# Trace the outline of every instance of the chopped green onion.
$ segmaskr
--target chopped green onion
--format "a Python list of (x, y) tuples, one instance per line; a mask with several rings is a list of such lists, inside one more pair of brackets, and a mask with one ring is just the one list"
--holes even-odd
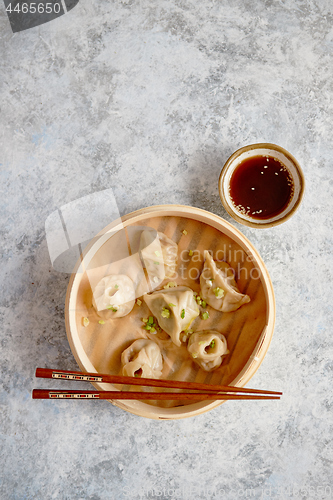
[(193, 256), (193, 250), (189, 250), (189, 255), (190, 257)]
[(210, 348), (214, 348), (215, 346), (215, 339), (213, 339), (210, 344), (209, 346)]
[(83, 317), (82, 320), (83, 326), (86, 327), (90, 324), (88, 323), (90, 323), (88, 318), (87, 317)]
[(106, 307), (108, 308), (106, 309), (113, 311), (113, 312), (117, 312), (118, 310), (118, 308), (112, 305), (110, 305)]
[(164, 307), (162, 310), (161, 315), (164, 318), (169, 318), (170, 316), (170, 310)]
[(175, 304), (171, 303), (167, 304), (170, 306), (168, 307), (175, 307)]
[(148, 324), (147, 324), (143, 327), (147, 330), (151, 330), (152, 326)]
[(142, 322), (147, 323), (148, 321), (148, 319), (146, 318), (142, 318)]
[(192, 353), (192, 357), (195, 358), (199, 357), (198, 356), (198, 353)]
[(136, 302), (138, 306), (141, 306), (142, 302), (140, 299), (136, 299), (138, 300)]
[(202, 300), (200, 296), (198, 295), (196, 298), (196, 300), (199, 306), (200, 305), (202, 304)]
[(148, 323), (148, 324), (152, 325), (150, 324), (153, 324), (154, 321), (153, 316), (149, 316)]
[(150, 333), (156, 333), (156, 329), (152, 327), (150, 331)]
[(155, 266), (156, 265), (157, 265), (161, 264), (157, 261), (154, 261)]
[(99, 320), (99, 324), (105, 324), (105, 321), (103, 320)]
[(114, 287), (114, 288), (118, 289), (119, 287), (116, 283)]
[(156, 251), (154, 252), (157, 257), (159, 257), (160, 256), (160, 252), (158, 251)]
[(207, 320), (209, 318), (209, 314), (207, 311), (203, 313), (201, 317), (202, 317), (203, 320)]
[(181, 314), (181, 318), (184, 319), (185, 317), (185, 309), (182, 309)]
[(201, 305), (204, 309), (207, 305), (208, 304), (204, 301), (202, 301)]
[(218, 287), (213, 290), (213, 291), (216, 297), (216, 298), (221, 299), (224, 295), (224, 290)]
[(170, 282), (162, 288), (166, 289), (174, 287), (177, 287), (177, 283), (175, 282)]
[(181, 232), (185, 235), (189, 234), (188, 233), (185, 229)]

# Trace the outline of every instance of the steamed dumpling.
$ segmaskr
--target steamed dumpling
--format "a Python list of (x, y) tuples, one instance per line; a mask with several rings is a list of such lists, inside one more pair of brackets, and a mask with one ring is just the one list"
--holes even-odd
[(133, 281), (126, 275), (118, 274), (120, 275), (113, 275), (107, 276), (100, 280), (93, 292), (93, 304), (98, 314), (99, 314), (107, 318), (119, 318), (127, 315), (133, 309), (135, 301), (135, 289)]
[(144, 230), (141, 235), (140, 242), (140, 248), (141, 256), (151, 282), (154, 288), (166, 278), (171, 278), (174, 274), (176, 269), (178, 245), (162, 233), (149, 230)]
[(228, 353), (227, 342), (224, 336), (218, 332), (212, 330), (210, 331), (205, 331), (193, 333), (190, 337), (187, 348), (194, 362), (198, 364), (204, 371), (211, 371), (219, 367), (222, 362), (222, 357)]
[(205, 262), (204, 267), (200, 277), (201, 296), (210, 306), (219, 311), (226, 312), (234, 311), (250, 301), (250, 297), (240, 293), (235, 282), (232, 268), (226, 262), (219, 262), (219, 268), (207, 250), (204, 253)]
[(160, 377), (162, 373), (163, 361), (159, 346), (153, 341), (145, 339), (139, 339), (135, 341), (122, 353), (121, 360), (123, 366), (122, 370), (122, 374), (126, 376), (146, 378), (152, 378), (156, 379)]
[(150, 310), (156, 318), (159, 325), (171, 338), (171, 339), (176, 346), (181, 346), (180, 333), (185, 330), (188, 329), (193, 320), (199, 315), (199, 310), (192, 291), (190, 288), (184, 286), (182, 287), (172, 288), (154, 292), (143, 296), (143, 298)]

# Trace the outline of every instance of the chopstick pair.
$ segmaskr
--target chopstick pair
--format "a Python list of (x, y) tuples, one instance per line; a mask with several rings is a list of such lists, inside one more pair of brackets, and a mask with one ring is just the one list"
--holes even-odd
[(76, 399), (147, 400), (235, 400), (242, 399), (248, 400), (253, 399), (257, 400), (264, 399), (280, 399), (281, 392), (253, 389), (248, 389), (229, 386), (217, 385), (192, 382), (186, 382), (166, 380), (139, 378), (115, 375), (91, 373), (75, 371), (57, 370), (42, 368), (37, 368), (35, 376), (39, 378), (47, 378), (67, 380), (97, 382), (126, 385), (134, 385), (163, 388), (180, 389), (190, 391), (202, 391), (200, 392), (162, 392), (106, 391), (95, 391), (34, 389), (32, 393), (32, 399)]

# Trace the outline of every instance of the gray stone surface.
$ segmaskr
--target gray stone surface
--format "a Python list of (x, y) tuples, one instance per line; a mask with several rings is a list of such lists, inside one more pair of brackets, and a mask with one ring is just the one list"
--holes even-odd
[[(45, 25), (12, 35), (4, 7), (0, 6), (1, 42), (1, 250), (1, 396), (0, 499), (63, 499), (78, 500), (208, 498), (226, 499), (245, 498), (333, 498), (332, 393), (333, 346), (332, 341), (332, 156), (333, 87), (332, 82), (333, 16), (330, 0), (239, 1), (178, 0), (138, 1), (82, 0), (70, 13)], [(231, 221), (219, 202), (217, 182), (221, 166), (232, 152), (244, 145), (260, 141), (277, 143), (291, 152), (301, 163), (306, 177), (306, 194), (300, 210), (286, 224), (262, 231), (235, 224), (257, 248), (269, 270), (277, 297), (277, 319), (272, 343), (265, 360), (249, 385), (282, 390), (285, 394), (280, 402), (232, 402), (193, 419), (160, 423), (133, 416), (107, 403), (36, 402), (31, 400), (31, 388), (42, 385), (33, 378), (36, 365), (68, 369), (77, 367), (66, 337), (64, 322), (64, 301), (69, 275), (52, 270), (45, 235), (45, 220), (54, 210), (80, 197), (112, 187), (121, 215), (148, 205), (171, 203), (188, 204), (211, 211)]]

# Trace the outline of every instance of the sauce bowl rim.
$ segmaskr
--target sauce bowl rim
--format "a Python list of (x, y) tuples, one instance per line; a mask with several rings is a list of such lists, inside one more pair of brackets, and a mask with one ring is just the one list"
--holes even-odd
[[(219, 193), (221, 201), (226, 211), (233, 219), (242, 224), (250, 227), (261, 228), (266, 228), (275, 226), (281, 224), (290, 218), (296, 211), (299, 207), (303, 198), (305, 187), (305, 180), (303, 172), (298, 161), (284, 148), (275, 144), (269, 143), (256, 143), (241, 147), (237, 150), (228, 158), (223, 167), (220, 174), (218, 184)], [(235, 160), (242, 154), (248, 151), (255, 151), (255, 150), (265, 149), (278, 152), (282, 154), (292, 162), (299, 177), (299, 192), (298, 197), (295, 203), (285, 215), (273, 221), (268, 220), (267, 222), (262, 221), (257, 223), (255, 219), (250, 221), (242, 217), (242, 215), (227, 201), (224, 190), (229, 188), (229, 184), (225, 187), (225, 177), (228, 171), (232, 166)]]

